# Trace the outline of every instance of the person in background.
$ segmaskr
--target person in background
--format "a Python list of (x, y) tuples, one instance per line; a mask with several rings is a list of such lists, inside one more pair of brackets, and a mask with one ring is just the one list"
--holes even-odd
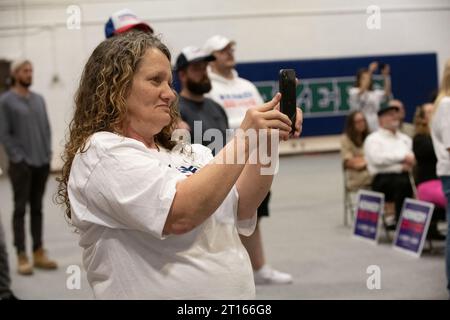
[[(355, 86), (349, 89), (349, 102), (351, 110), (358, 110), (364, 113), (369, 128), (369, 132), (375, 132), (378, 128), (378, 120), (377, 113), (380, 109), (382, 103), (391, 97), (390, 65), (386, 64), (379, 66), (379, 62), (371, 62), (368, 68), (362, 68), (357, 71)], [(384, 87), (382, 90), (378, 89), (373, 89), (373, 84), (372, 75), (379, 67), (381, 68), (381, 73), (384, 78)]]
[(146, 22), (139, 18), (134, 12), (129, 9), (123, 9), (113, 13), (106, 23), (104, 29), (106, 38), (109, 38), (119, 34), (122, 34), (128, 31), (133, 30), (139, 30), (153, 34), (153, 30), (151, 26)]
[(263, 99), (255, 85), (249, 81), (240, 77), (235, 69), (236, 63), (234, 53), (236, 42), (220, 35), (215, 35), (207, 40), (202, 49), (209, 54), (213, 54), (216, 59), (209, 64), (208, 74), (212, 84), (212, 90), (206, 95), (215, 101), (224, 108), (227, 114), (230, 128), (234, 129), (239, 127), (245, 115), (245, 112), (250, 108), (263, 103)]
[(405, 122), (405, 120), (406, 114), (404, 105), (401, 100), (395, 99), (393, 99), (388, 102), (389, 107), (390, 106), (394, 106), (398, 108), (399, 112), (399, 118), (400, 124), (399, 131), (407, 135), (412, 139), (415, 135), (415, 126), (411, 123)]
[[(236, 61), (234, 56), (235, 42), (221, 35), (215, 35), (208, 39), (203, 46), (203, 50), (207, 53), (213, 54), (216, 59), (209, 64), (208, 73), (212, 83), (212, 89), (207, 96), (215, 101), (223, 107), (227, 114), (230, 128), (235, 129), (240, 126), (248, 109), (254, 107), (263, 103), (263, 100), (257, 88), (249, 81), (240, 77), (235, 69)], [(248, 237), (240, 237), (250, 256), (254, 272), (255, 284), (287, 284), (292, 283), (292, 275), (274, 269), (267, 264), (265, 259), (259, 222), (261, 217), (269, 216), (269, 209), (270, 191), (265, 198), (258, 209), (258, 222), (254, 233)]]
[[(179, 106), (181, 117), (190, 128), (191, 136), (191, 143), (194, 143), (194, 136), (201, 134), (201, 143), (205, 146), (218, 146), (211, 148), (214, 156), (226, 143), (226, 131), (228, 127), (228, 119), (226, 114), (222, 107), (213, 100), (203, 96), (211, 90), (211, 82), (207, 73), (207, 68), (208, 62), (216, 58), (212, 55), (206, 53), (198, 47), (190, 46), (183, 49), (177, 58), (175, 68), (181, 84), (181, 88), (179, 100)], [(207, 130), (214, 130), (218, 134), (213, 137), (217, 139), (221, 138), (220, 141), (212, 140), (204, 135)], [(195, 133), (194, 130), (196, 128), (194, 122), (201, 124), (201, 132)]]
[(446, 252), (446, 263), (447, 289), (450, 296), (450, 238), (448, 233), (450, 232), (450, 120), (450, 58), (446, 63), (440, 88), (435, 103), (435, 110), (432, 121), (431, 128), (431, 132), (434, 149), (438, 160), (437, 165), (437, 176), (441, 179), (443, 187), (443, 191), (447, 199), (447, 212), (446, 210), (448, 228), (447, 229)]
[(347, 116), (344, 133), (341, 138), (341, 155), (343, 162), (344, 169), (346, 170), (346, 186), (352, 192), (357, 190), (370, 188), (372, 180), (372, 178), (367, 169), (367, 162), (364, 156), (363, 144), (369, 133), (367, 123), (362, 112), (358, 111), (354, 111)]
[(412, 149), (412, 139), (398, 130), (400, 123), (398, 113), (398, 108), (395, 106), (387, 106), (378, 111), (379, 123), (380, 126), (378, 130), (370, 134), (366, 139), (364, 145), (364, 151), (367, 162), (368, 170), (374, 177), (371, 188), (375, 191), (385, 193), (385, 204), (392, 203), (396, 211), (392, 213), (390, 208), (386, 205), (386, 223), (389, 228), (394, 229), (399, 219), (404, 199), (412, 196), (412, 187), (410, 181), (410, 174), (415, 163), (415, 158)]
[(433, 103), (427, 103), (417, 107), (414, 119), (415, 129), (415, 135), (413, 139), (413, 149), (417, 163), (415, 169), (415, 175), (417, 187), (417, 199), (435, 204), (435, 208), (427, 236), (432, 239), (437, 240), (444, 240), (445, 236), (438, 231), (437, 225), (439, 220), (445, 220), (445, 214), (446, 200), (442, 188), (442, 182), (437, 178), (436, 169), (437, 160), (432, 142), (429, 126), (434, 109)]
[[(0, 300), (18, 300), (12, 291), (10, 287), (11, 281), (9, 271), (9, 266), (8, 257), (5, 240), (4, 231), (1, 219), (0, 220)], [(0, 167), (0, 176), (3, 174), (2, 170)]]
[[(32, 83), (33, 69), (31, 62), (25, 58), (11, 63), (11, 73), (14, 80), (14, 86), (0, 97), (0, 141), (6, 150), (9, 160), (9, 177), (12, 185), (14, 198), (13, 226), (14, 244), (16, 248), (18, 261), (17, 272), (22, 275), (29, 275), (33, 273), (33, 267), (45, 269), (56, 269), (58, 264), (48, 258), (43, 245), (43, 223), (42, 202), (49, 173), (52, 154), (51, 147), (51, 132), (45, 104), (43, 97), (29, 89)], [(33, 246), (33, 266), (29, 261), (26, 248), (25, 221), (26, 207), (29, 202), (30, 208), (30, 223)]]

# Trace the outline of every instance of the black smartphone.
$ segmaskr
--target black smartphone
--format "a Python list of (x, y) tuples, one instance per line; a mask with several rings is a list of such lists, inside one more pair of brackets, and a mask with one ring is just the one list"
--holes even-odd
[(292, 122), (292, 134), (295, 130), (295, 123), (297, 110), (296, 101), (296, 75), (295, 70), (291, 69), (281, 69), (279, 72), (279, 91), (281, 94), (280, 108), (283, 113), (287, 115)]

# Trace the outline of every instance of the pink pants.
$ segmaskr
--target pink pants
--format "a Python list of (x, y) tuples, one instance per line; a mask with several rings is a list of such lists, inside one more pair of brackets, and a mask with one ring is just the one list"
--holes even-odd
[(417, 186), (417, 196), (418, 200), (426, 201), (435, 204), (436, 207), (446, 208), (447, 204), (446, 198), (443, 192), (442, 184), (441, 180), (435, 179), (437, 180), (430, 180), (422, 183)]

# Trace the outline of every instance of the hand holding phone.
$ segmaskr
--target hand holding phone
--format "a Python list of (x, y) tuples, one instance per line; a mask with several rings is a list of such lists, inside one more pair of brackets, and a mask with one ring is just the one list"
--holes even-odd
[(280, 110), (282, 112), (288, 116), (292, 123), (292, 132), (296, 131), (295, 130), (295, 126), (297, 110), (296, 101), (296, 87), (297, 83), (295, 70), (291, 69), (281, 69), (279, 73), (279, 92), (281, 93)]

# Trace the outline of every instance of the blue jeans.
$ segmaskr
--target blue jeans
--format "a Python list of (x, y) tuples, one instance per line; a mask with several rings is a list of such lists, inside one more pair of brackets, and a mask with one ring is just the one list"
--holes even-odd
[(450, 176), (442, 176), (440, 177), (442, 181), (444, 194), (446, 195), (447, 201), (447, 213), (446, 211), (447, 218), (448, 230), (446, 240), (446, 265), (447, 285), (447, 289), (450, 295)]

